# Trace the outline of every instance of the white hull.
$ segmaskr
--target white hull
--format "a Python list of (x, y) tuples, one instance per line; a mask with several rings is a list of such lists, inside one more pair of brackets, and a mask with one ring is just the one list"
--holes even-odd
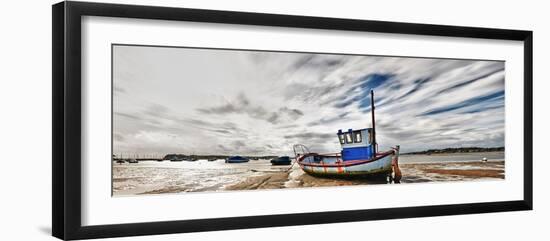
[(336, 156), (331, 157), (325, 155), (321, 162), (313, 162), (314, 156), (307, 156), (300, 159), (299, 164), (302, 169), (309, 174), (320, 175), (333, 175), (337, 176), (340, 175), (344, 176), (363, 175), (368, 175), (388, 173), (388, 174), (392, 172), (392, 160), (398, 158), (398, 153), (391, 151), (383, 154), (374, 160), (362, 160), (343, 162)]

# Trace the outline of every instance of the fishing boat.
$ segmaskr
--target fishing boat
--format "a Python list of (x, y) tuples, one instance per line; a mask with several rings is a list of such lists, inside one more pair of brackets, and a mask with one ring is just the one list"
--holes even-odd
[(249, 159), (245, 158), (246, 157), (237, 156), (233, 156), (228, 158), (225, 160), (225, 163), (242, 163), (249, 162)]
[(322, 154), (310, 152), (308, 148), (302, 144), (297, 144), (293, 147), (297, 162), (302, 170), (307, 173), (314, 176), (335, 177), (379, 176), (388, 177), (390, 182), (400, 183), (401, 175), (398, 165), (399, 149), (398, 145), (385, 151), (379, 151), (376, 139), (374, 109), (374, 93), (371, 89), (371, 106), (372, 128), (366, 128), (354, 130), (349, 128), (347, 131), (338, 130), (336, 134), (340, 143), (342, 150), (338, 153), (334, 153)]
[(283, 156), (273, 159), (270, 161), (272, 165), (289, 165), (291, 164), (291, 160), (290, 157), (286, 156)]
[(179, 162), (185, 160), (185, 156), (181, 154), (169, 154), (165, 155), (162, 159), (163, 160), (168, 160), (172, 162)]

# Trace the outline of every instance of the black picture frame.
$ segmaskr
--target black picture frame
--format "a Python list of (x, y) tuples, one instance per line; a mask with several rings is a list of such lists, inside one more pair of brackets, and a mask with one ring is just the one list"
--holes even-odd
[[(63, 239), (81, 239), (192, 232), (252, 228), (374, 220), (480, 213), (527, 210), (532, 210), (533, 199), (532, 176), (532, 74), (533, 58), (532, 31), (466, 27), (345, 19), (239, 12), (177, 8), (80, 2), (61, 2), (52, 6), (53, 39), (52, 44), (53, 115), (52, 162), (52, 230), (53, 236)], [(81, 87), (81, 20), (82, 16), (95, 16), (220, 23), (336, 30), (343, 30), (433, 36), (443, 36), (522, 41), (524, 45), (524, 133), (523, 139), (524, 151), (524, 191), (522, 200), (413, 207), (373, 209), (257, 216), (154, 222), (142, 222), (108, 225), (82, 226), (81, 221)]]

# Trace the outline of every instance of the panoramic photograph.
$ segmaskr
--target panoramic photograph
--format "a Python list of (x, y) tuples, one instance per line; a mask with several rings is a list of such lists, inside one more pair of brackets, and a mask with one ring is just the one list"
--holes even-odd
[(123, 196), (199, 192), (241, 191), (250, 190), (347, 186), (354, 185), (403, 185), (424, 183), (502, 181), (505, 177), (505, 61), (491, 60), (450, 59), (407, 56), (387, 56), (224, 49), (131, 45), (113, 44), (112, 52), (112, 196)]

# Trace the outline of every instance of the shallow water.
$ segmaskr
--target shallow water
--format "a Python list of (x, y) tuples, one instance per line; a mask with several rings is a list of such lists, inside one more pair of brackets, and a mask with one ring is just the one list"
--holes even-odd
[(198, 160), (194, 162), (184, 161), (178, 162), (164, 161), (160, 162), (154, 161), (143, 161), (135, 164), (125, 163), (121, 164), (113, 163), (113, 194), (118, 195), (148, 193), (177, 192), (204, 191), (210, 191), (223, 190), (224, 185), (233, 184), (253, 176), (260, 175), (271, 172), (279, 172), (287, 170), (290, 166), (272, 166), (269, 160), (256, 160), (245, 163), (225, 163), (224, 160), (209, 161), (205, 160)]
[(475, 161), (479, 161), (483, 159), (483, 158), (487, 158), (488, 161), (503, 160), (505, 159), (504, 152), (480, 152), (476, 153), (463, 153), (443, 154), (421, 155), (408, 155), (402, 154), (399, 158), (399, 163), (423, 163), (446, 162), (454, 162)]

